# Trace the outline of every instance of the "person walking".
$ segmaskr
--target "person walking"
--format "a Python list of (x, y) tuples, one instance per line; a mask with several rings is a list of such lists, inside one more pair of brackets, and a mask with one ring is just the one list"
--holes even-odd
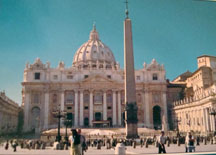
[(85, 136), (81, 134), (81, 129), (78, 129), (78, 133), (80, 136), (80, 145), (81, 155), (84, 155), (84, 151), (88, 150), (87, 149), (87, 146)]
[(81, 140), (80, 136), (76, 130), (77, 129), (72, 129), (71, 132), (72, 132), (72, 136), (69, 137), (70, 145), (71, 143), (70, 155), (81, 155), (81, 151), (80, 146), (81, 143), (80, 138)]
[(15, 153), (17, 150), (17, 148), (18, 144), (16, 140), (14, 140), (12, 144), (13, 150)]
[(195, 153), (195, 149), (194, 142), (195, 142), (194, 138), (191, 133), (192, 132), (188, 132), (185, 140), (185, 150), (186, 148), (185, 152), (192, 152), (193, 149), (194, 151)]
[(158, 150), (159, 148), (158, 152), (159, 154), (164, 153), (166, 153), (165, 147), (166, 139), (164, 131), (161, 131), (161, 135), (159, 136), (158, 143)]
[(5, 150), (8, 150), (9, 146), (9, 144), (8, 139), (5, 145)]

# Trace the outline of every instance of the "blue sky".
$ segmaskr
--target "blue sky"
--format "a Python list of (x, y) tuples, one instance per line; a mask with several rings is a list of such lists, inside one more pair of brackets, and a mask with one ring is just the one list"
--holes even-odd
[[(94, 21), (96, 22), (96, 26), (102, 41), (111, 48), (114, 54), (116, 59), (123, 69), (123, 23), (125, 16), (125, 7), (124, 0), (0, 0), (0, 91), (4, 90), (9, 97), (19, 103), (21, 103), (21, 84), (23, 77), (23, 73), (26, 62), (33, 63), (36, 57), (40, 57), (43, 62), (50, 61), (52, 67), (57, 67), (58, 61), (64, 61), (67, 67), (72, 66), (73, 57), (76, 51), (83, 43), (87, 41)], [(167, 78), (171, 80), (180, 74), (188, 70), (195, 71), (197, 67), (196, 57), (205, 54), (216, 56), (216, 3), (190, 0), (129, 0), (129, 16), (132, 20), (132, 24), (135, 64), (135, 69), (141, 69), (144, 62), (150, 63), (153, 58), (165, 65), (166, 73)]]

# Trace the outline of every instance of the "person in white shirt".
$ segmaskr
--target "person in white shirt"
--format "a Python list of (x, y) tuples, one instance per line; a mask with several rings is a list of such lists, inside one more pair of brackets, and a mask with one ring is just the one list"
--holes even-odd
[(185, 147), (186, 151), (184, 152), (189, 152), (187, 151), (192, 152), (193, 149), (195, 152), (195, 148), (194, 144), (195, 140), (191, 133), (192, 132), (188, 132), (185, 140)]
[(159, 154), (162, 153), (166, 153), (165, 147), (166, 139), (164, 131), (161, 131), (161, 135), (159, 136), (158, 143), (158, 150), (159, 148), (158, 152)]

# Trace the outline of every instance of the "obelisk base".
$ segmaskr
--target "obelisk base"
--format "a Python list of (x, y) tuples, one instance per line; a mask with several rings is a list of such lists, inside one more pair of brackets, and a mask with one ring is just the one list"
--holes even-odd
[(137, 128), (137, 123), (126, 123), (126, 138), (129, 139), (134, 139), (139, 138)]

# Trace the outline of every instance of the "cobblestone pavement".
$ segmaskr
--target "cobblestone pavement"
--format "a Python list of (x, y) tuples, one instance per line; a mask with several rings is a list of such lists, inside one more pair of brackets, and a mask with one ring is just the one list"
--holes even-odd
[[(17, 152), (13, 152), (12, 148), (11, 148), (8, 150), (4, 150), (4, 148), (2, 147), (0, 147), (0, 155), (43, 155), (69, 155), (69, 151), (67, 150), (54, 150), (50, 148), (49, 148), (45, 150), (30, 150), (17, 148)], [(127, 147), (126, 151), (128, 155), (129, 154), (140, 154), (138, 155), (144, 154), (148, 155), (148, 154), (152, 155), (157, 154), (158, 150), (155, 146), (150, 146), (147, 148), (142, 148), (139, 146), (135, 149), (131, 147)], [(200, 146), (196, 146), (196, 152), (194, 153), (186, 153), (189, 154), (207, 154), (216, 155), (216, 145), (203, 145), (201, 144)], [(113, 155), (115, 151), (113, 149), (109, 150), (105, 149), (104, 147), (100, 150), (95, 149), (97, 148), (92, 148), (90, 147), (86, 153), (85, 151), (85, 155)], [(167, 154), (173, 154), (177, 155), (182, 154), (187, 154), (183, 151), (185, 151), (184, 145), (182, 145), (179, 147), (176, 145), (170, 145), (170, 147), (166, 147)]]

